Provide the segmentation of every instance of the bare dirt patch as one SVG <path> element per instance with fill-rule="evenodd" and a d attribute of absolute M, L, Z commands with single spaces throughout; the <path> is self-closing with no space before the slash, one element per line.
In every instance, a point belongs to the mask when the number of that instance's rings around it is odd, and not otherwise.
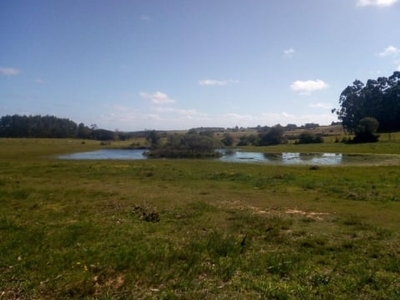
<path fill-rule="evenodd" d="M 329 214 L 330 213 L 314 212 L 309 212 L 303 211 L 296 209 L 288 209 L 285 211 L 287 214 L 294 215 L 299 215 L 303 216 L 307 218 L 310 218 L 318 220 L 322 220 L 323 218 L 323 216 L 328 216 Z"/>

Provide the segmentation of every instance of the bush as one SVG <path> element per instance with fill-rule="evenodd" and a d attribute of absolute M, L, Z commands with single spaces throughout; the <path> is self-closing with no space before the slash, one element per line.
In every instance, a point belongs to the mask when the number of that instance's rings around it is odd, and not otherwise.
<path fill-rule="evenodd" d="M 299 139 L 300 140 L 296 141 L 296 144 L 302 144 L 319 143 L 323 143 L 323 139 L 322 137 L 310 132 L 304 132 L 300 134 Z"/>
<path fill-rule="evenodd" d="M 256 135 L 252 134 L 250 135 L 244 135 L 239 138 L 239 142 L 238 142 L 237 146 L 243 146 L 254 145 L 254 146 L 258 145 L 258 139 Z"/>
<path fill-rule="evenodd" d="M 288 141 L 283 137 L 284 133 L 284 129 L 281 125 L 276 125 L 270 129 L 266 132 L 261 132 L 259 135 L 260 138 L 259 143 L 260 146 L 276 145 L 284 143 Z"/>
<path fill-rule="evenodd" d="M 228 147 L 233 145 L 234 140 L 232 135 L 228 133 L 225 133 L 222 140 L 221 141 L 224 145 Z"/>
<path fill-rule="evenodd" d="M 379 126 L 379 123 L 375 118 L 371 117 L 368 117 L 361 119 L 355 131 L 355 136 L 352 141 L 354 143 L 362 143 L 377 142 L 379 138 L 379 135 L 376 135 L 377 130 Z"/>

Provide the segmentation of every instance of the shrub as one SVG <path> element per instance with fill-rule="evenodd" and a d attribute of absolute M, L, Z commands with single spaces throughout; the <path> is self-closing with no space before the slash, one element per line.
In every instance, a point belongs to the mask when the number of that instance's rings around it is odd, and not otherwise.
<path fill-rule="evenodd" d="M 321 143 L 323 142 L 323 138 L 320 136 L 313 133 L 307 131 L 300 134 L 299 139 L 300 140 L 296 141 L 296 144 L 304 144 L 317 143 Z"/>
<path fill-rule="evenodd" d="M 355 136 L 352 141 L 354 143 L 360 143 L 377 142 L 379 138 L 379 135 L 376 135 L 377 130 L 379 126 L 379 123 L 375 118 L 371 117 L 366 117 L 362 119 L 361 119 L 355 131 Z"/>

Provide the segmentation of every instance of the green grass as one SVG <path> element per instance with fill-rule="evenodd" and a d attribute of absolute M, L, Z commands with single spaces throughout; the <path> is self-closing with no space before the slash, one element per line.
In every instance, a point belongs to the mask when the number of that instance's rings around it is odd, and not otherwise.
<path fill-rule="evenodd" d="M 222 163 L 204 160 L 86 161 L 63 161 L 52 158 L 55 154 L 100 148 L 98 143 L 73 140 L 23 140 L 1 139 L 0 147 L 0 299 L 400 299 L 400 237 L 398 231 L 400 224 L 400 168 L 396 166 L 341 167 L 277 166 Z M 344 153 L 345 145 L 355 153 L 399 153 L 400 143 L 381 142 L 373 145 L 324 144 L 305 149 Z"/>

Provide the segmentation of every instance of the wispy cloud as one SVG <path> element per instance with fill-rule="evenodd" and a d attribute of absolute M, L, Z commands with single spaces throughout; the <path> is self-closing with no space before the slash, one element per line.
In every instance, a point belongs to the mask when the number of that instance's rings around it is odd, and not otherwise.
<path fill-rule="evenodd" d="M 19 74 L 20 72 L 20 70 L 15 68 L 7 67 L 0 67 L 0 75 L 9 76 L 14 76 Z"/>
<path fill-rule="evenodd" d="M 245 127 L 252 126 L 262 125 L 273 126 L 277 124 L 280 124 L 284 126 L 288 124 L 294 124 L 301 125 L 307 123 L 317 123 L 321 125 L 327 125 L 334 121 L 335 119 L 331 113 L 325 114 L 310 114 L 304 115 L 292 114 L 285 112 L 269 112 L 256 115 L 246 114 L 228 113 L 214 119 L 219 120 L 221 124 L 216 124 L 216 126 L 223 124 L 232 124 L 232 127 L 236 125 Z"/>
<path fill-rule="evenodd" d="M 168 107 L 154 107 L 153 110 L 159 113 L 170 113 L 177 114 L 184 117 L 188 118 L 199 117 L 204 117 L 209 116 L 205 113 L 202 113 L 198 111 L 195 109 L 183 109 Z"/>
<path fill-rule="evenodd" d="M 160 105 L 164 104 L 175 103 L 177 102 L 166 94 L 158 91 L 154 93 L 150 93 L 142 92 L 139 94 L 142 98 L 151 102 L 155 104 L 160 104 Z"/>
<path fill-rule="evenodd" d="M 290 58 L 294 55 L 296 51 L 292 48 L 288 48 L 290 49 L 285 49 L 283 52 L 283 53 L 285 56 L 286 57 Z"/>
<path fill-rule="evenodd" d="M 400 70 L 400 48 L 390 45 L 380 52 L 376 54 L 379 56 L 379 57 L 387 59 L 387 58 L 391 59 L 393 64 L 396 66 L 397 70 Z"/>
<path fill-rule="evenodd" d="M 152 20 L 150 16 L 143 14 L 140 16 L 140 20 L 147 22 L 148 22 Z"/>
<path fill-rule="evenodd" d="M 399 1 L 400 0 L 358 0 L 356 5 L 362 7 L 369 6 L 388 7 L 393 5 Z"/>
<path fill-rule="evenodd" d="M 38 84 L 44 84 L 47 82 L 45 80 L 41 78 L 38 78 L 34 81 Z"/>
<path fill-rule="evenodd" d="M 397 57 L 400 53 L 400 48 L 398 48 L 394 46 L 391 45 L 387 47 L 382 51 L 378 53 L 378 56 L 385 57 Z"/>
<path fill-rule="evenodd" d="M 318 108 L 329 109 L 333 108 L 332 104 L 328 103 L 324 103 L 320 102 L 321 103 L 313 103 L 309 105 L 309 107 L 314 108 Z"/>
<path fill-rule="evenodd" d="M 202 112 L 195 109 L 187 109 L 168 107 L 154 106 L 144 110 L 139 110 L 133 107 L 121 105 L 105 106 L 105 112 L 101 115 L 100 122 L 102 127 L 107 128 L 117 128 L 128 131 L 135 130 L 143 130 L 143 128 L 152 128 L 159 129 L 160 127 L 174 129 L 188 129 L 194 127 L 207 126 L 232 127 L 236 126 L 245 127 L 261 125 L 265 125 L 272 126 L 278 124 L 285 126 L 287 124 L 294 124 L 301 125 L 307 123 L 317 123 L 326 126 L 337 119 L 331 113 L 319 114 L 309 114 L 305 115 L 293 114 L 285 112 L 273 112 L 254 114 L 242 114 L 234 112 L 225 113 L 220 115 L 214 115 Z"/>
<path fill-rule="evenodd" d="M 330 86 L 322 80 L 317 79 L 319 80 L 295 81 L 291 84 L 290 88 L 294 91 L 300 92 L 300 94 L 307 95 L 314 91 L 318 90 L 322 90 L 327 88 Z"/>
<path fill-rule="evenodd" d="M 199 80 L 198 83 L 199 85 L 206 86 L 223 86 L 234 83 L 239 83 L 237 82 L 239 81 L 230 79 L 228 80 L 220 80 L 206 79 L 204 80 Z"/>

